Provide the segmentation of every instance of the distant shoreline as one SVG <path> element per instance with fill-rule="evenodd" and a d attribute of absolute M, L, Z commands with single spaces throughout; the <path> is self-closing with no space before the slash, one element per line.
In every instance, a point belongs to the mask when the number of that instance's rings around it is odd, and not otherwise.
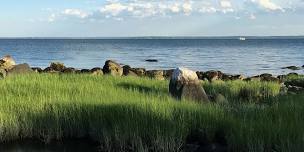
<path fill-rule="evenodd" d="M 139 36 L 121 37 L 0 37 L 0 41 L 2 39 L 237 39 L 240 37 L 246 37 L 246 39 L 304 39 L 304 36 L 245 36 L 241 35 L 239 36 Z"/>

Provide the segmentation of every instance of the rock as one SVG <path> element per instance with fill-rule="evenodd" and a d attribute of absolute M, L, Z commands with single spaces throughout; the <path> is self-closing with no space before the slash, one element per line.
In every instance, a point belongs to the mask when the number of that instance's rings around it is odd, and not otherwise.
<path fill-rule="evenodd" d="M 91 70 L 89 69 L 82 69 L 81 68 L 80 73 L 84 74 L 87 73 L 91 73 Z"/>
<path fill-rule="evenodd" d="M 232 79 L 233 75 L 225 73 L 223 73 L 222 78 L 223 81 L 228 81 Z"/>
<path fill-rule="evenodd" d="M 243 75 L 232 75 L 230 78 L 230 80 L 244 80 L 246 77 Z"/>
<path fill-rule="evenodd" d="M 2 69 L 0 69 L 0 79 L 5 78 L 7 73 L 6 70 Z"/>
<path fill-rule="evenodd" d="M 44 69 L 43 72 L 48 73 L 59 73 L 59 71 L 55 71 L 53 68 L 49 67 L 48 67 Z"/>
<path fill-rule="evenodd" d="M 285 69 L 296 70 L 300 70 L 302 68 L 295 66 L 287 66 L 289 67 L 284 67 L 281 69 Z"/>
<path fill-rule="evenodd" d="M 219 72 L 217 71 L 212 70 L 210 71 L 205 72 L 205 75 L 207 79 L 211 82 L 219 79 Z"/>
<path fill-rule="evenodd" d="M 146 74 L 147 76 L 153 79 L 160 80 L 165 80 L 164 75 L 164 74 L 163 70 L 149 70 L 151 71 L 147 71 Z"/>
<path fill-rule="evenodd" d="M 28 64 L 24 63 L 24 64 L 15 65 L 13 68 L 8 70 L 7 73 L 8 76 L 20 74 L 27 74 L 35 72 L 30 68 L 30 66 Z"/>
<path fill-rule="evenodd" d="M 4 56 L 1 60 L 0 58 L 0 68 L 3 69 L 8 70 L 13 68 L 16 64 L 16 62 L 14 60 L 10 55 L 8 55 Z"/>
<path fill-rule="evenodd" d="M 281 82 L 279 78 L 271 76 L 273 75 L 271 74 L 266 73 L 262 74 L 259 76 L 261 81 L 265 81 L 272 82 L 280 83 Z"/>
<path fill-rule="evenodd" d="M 209 102 L 209 101 L 208 97 L 199 80 L 197 76 L 196 72 L 190 70 L 185 68 L 179 68 L 175 69 L 171 78 L 169 86 L 169 91 L 172 96 L 178 99 L 186 99 L 198 102 L 198 103 Z"/>
<path fill-rule="evenodd" d="M 126 76 L 137 76 L 137 74 L 136 73 L 132 71 L 132 69 L 129 65 L 125 65 L 124 67 L 123 65 L 123 75 Z"/>
<path fill-rule="evenodd" d="M 243 80 L 246 81 L 261 81 L 261 77 L 259 76 L 252 76 L 254 77 L 249 77 Z"/>
<path fill-rule="evenodd" d="M 265 74 L 261 74 L 260 77 L 272 77 L 272 74 L 264 73 Z"/>
<path fill-rule="evenodd" d="M 146 72 L 146 69 L 142 68 L 132 68 L 131 71 L 133 71 L 135 73 L 139 76 L 145 76 Z"/>
<path fill-rule="evenodd" d="M 67 68 L 66 68 L 61 71 L 62 73 L 67 74 L 71 74 L 76 73 L 76 69 L 71 67 Z"/>
<path fill-rule="evenodd" d="M 302 87 L 297 86 L 293 86 L 290 85 L 286 88 L 288 88 L 288 92 L 297 93 L 299 93 L 304 92 L 304 88 Z"/>
<path fill-rule="evenodd" d="M 132 68 L 128 65 L 124 65 L 126 66 L 123 66 L 123 75 L 128 76 L 145 76 L 146 72 L 147 71 L 143 68 Z"/>
<path fill-rule="evenodd" d="M 218 73 L 218 79 L 221 80 L 222 80 L 223 74 L 221 71 L 217 71 Z"/>
<path fill-rule="evenodd" d="M 91 70 L 92 75 L 100 76 L 104 74 L 102 68 L 96 67 L 92 69 Z"/>
<path fill-rule="evenodd" d="M 109 74 L 113 76 L 122 76 L 123 74 L 123 68 L 117 63 L 111 60 L 107 60 L 109 61 L 106 61 L 104 67 L 103 66 L 103 71 L 105 74 Z"/>
<path fill-rule="evenodd" d="M 226 73 L 222 74 L 222 78 L 221 79 L 225 81 L 228 81 L 233 80 L 231 81 L 236 80 L 244 80 L 247 78 L 243 75 L 237 75 L 225 74 Z"/>
<path fill-rule="evenodd" d="M 154 59 L 148 59 L 144 61 L 148 62 L 158 62 L 158 60 Z"/>
<path fill-rule="evenodd" d="M 33 67 L 31 68 L 34 72 L 39 73 L 43 72 L 43 70 L 41 68 L 37 67 Z"/>
<path fill-rule="evenodd" d="M 298 76 L 298 73 L 291 73 L 287 74 L 287 78 L 288 77 Z"/>
<path fill-rule="evenodd" d="M 172 77 L 174 70 L 175 69 L 171 69 L 169 70 L 165 70 L 164 69 L 163 74 L 166 79 L 170 79 Z"/>
<path fill-rule="evenodd" d="M 304 65 L 301 67 L 304 68 Z"/>
<path fill-rule="evenodd" d="M 63 63 L 57 62 L 53 62 L 50 64 L 50 68 L 55 71 L 60 71 L 60 72 L 64 70 L 66 68 Z"/>
<path fill-rule="evenodd" d="M 206 76 L 205 77 L 205 73 L 201 71 L 197 71 L 196 73 L 198 77 L 200 80 L 204 80 Z"/>
<path fill-rule="evenodd" d="M 302 79 L 291 79 L 293 80 L 289 80 L 285 82 L 285 85 L 288 86 L 293 86 L 300 87 L 304 88 L 304 80 Z"/>

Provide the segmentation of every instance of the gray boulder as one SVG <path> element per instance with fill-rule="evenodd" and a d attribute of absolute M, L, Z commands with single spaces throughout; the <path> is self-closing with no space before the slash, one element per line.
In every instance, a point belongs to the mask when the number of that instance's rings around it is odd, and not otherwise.
<path fill-rule="evenodd" d="M 22 74 L 27 74 L 35 72 L 30 68 L 30 66 L 28 64 L 24 63 L 25 64 L 20 64 L 16 65 L 11 69 L 7 71 L 7 74 L 8 76 Z"/>
<path fill-rule="evenodd" d="M 169 91 L 172 96 L 178 99 L 186 99 L 194 101 L 199 103 L 208 102 L 209 102 L 208 96 L 207 95 L 200 82 L 196 73 L 196 72 L 190 70 L 185 68 L 178 68 L 176 69 L 175 69 L 171 78 L 169 86 Z"/>
<path fill-rule="evenodd" d="M 103 71 L 105 74 L 109 74 L 113 76 L 122 76 L 123 74 L 123 68 L 117 63 L 111 60 L 107 60 L 109 61 L 106 61 L 104 67 L 103 66 Z"/>

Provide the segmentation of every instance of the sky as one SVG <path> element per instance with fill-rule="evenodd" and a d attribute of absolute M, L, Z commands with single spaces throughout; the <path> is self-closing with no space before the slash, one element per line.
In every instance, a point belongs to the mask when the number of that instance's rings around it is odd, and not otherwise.
<path fill-rule="evenodd" d="M 292 36 L 304 35 L 304 0 L 2 0 L 0 3 L 0 37 L 125 37 L 148 36 Z"/>

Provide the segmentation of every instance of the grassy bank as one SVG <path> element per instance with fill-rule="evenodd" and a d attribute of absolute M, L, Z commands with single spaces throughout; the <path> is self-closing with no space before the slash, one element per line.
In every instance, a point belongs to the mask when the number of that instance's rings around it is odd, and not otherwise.
<path fill-rule="evenodd" d="M 214 104 L 214 103 L 199 105 L 193 103 L 176 101 L 168 95 L 168 82 L 140 78 L 126 77 L 118 78 L 107 76 L 35 74 L 7 78 L 0 81 L 0 138 L 1 142 L 26 138 L 39 138 L 46 142 L 56 139 L 89 137 L 100 142 L 100 149 L 108 151 L 181 151 L 190 134 L 202 133 L 203 140 L 212 142 L 218 139 L 219 134 L 226 140 L 228 147 L 231 151 L 301 151 L 304 147 L 304 95 L 279 96 L 280 86 L 274 83 L 246 82 L 235 81 L 229 82 L 203 83 L 206 90 L 209 94 L 222 93 L 228 98 L 230 104 Z M 245 98 L 239 97 L 246 93 Z"/>

